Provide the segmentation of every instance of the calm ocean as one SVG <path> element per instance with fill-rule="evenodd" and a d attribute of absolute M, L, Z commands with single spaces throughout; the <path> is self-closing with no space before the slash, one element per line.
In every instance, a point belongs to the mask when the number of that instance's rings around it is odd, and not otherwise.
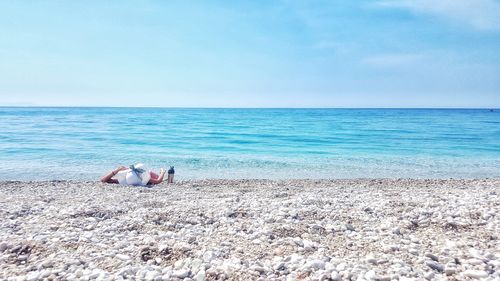
<path fill-rule="evenodd" d="M 177 178 L 185 179 L 216 178 L 355 178 L 364 177 L 459 178 L 500 177 L 500 110 L 372 109 L 167 109 L 145 108 L 30 108 L 0 107 L 0 180 L 38 180 L 69 179 L 92 180 L 118 165 L 142 162 L 155 169 L 175 165 Z"/>

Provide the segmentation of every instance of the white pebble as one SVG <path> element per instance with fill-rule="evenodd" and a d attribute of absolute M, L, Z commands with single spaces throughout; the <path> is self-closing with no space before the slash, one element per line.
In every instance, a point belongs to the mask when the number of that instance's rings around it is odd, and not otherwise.
<path fill-rule="evenodd" d="M 180 269 L 182 270 L 177 270 L 173 271 L 172 275 L 170 276 L 182 279 L 188 277 L 189 275 L 189 271 L 184 269 Z"/>
<path fill-rule="evenodd" d="M 128 255 L 122 254 L 117 254 L 115 257 L 123 261 L 127 261 L 131 259 L 130 258 Z"/>
<path fill-rule="evenodd" d="M 434 278 L 435 274 L 434 272 L 430 271 L 431 272 L 427 272 L 424 274 L 424 278 L 428 280 L 432 280 Z"/>
<path fill-rule="evenodd" d="M 335 271 L 332 272 L 330 277 L 332 281 L 341 281 L 341 277 L 339 273 Z"/>
<path fill-rule="evenodd" d="M 484 271 L 476 270 L 467 270 L 463 273 L 464 275 L 464 276 L 472 278 L 479 279 L 488 277 L 488 273 Z"/>
<path fill-rule="evenodd" d="M 325 269 L 325 262 L 321 260 L 311 260 L 306 263 L 305 267 L 309 269 L 319 270 L 320 269 Z"/>
<path fill-rule="evenodd" d="M 195 279 L 197 281 L 204 281 L 205 279 L 206 274 L 204 270 L 201 270 L 196 274 Z"/>
<path fill-rule="evenodd" d="M 38 271 L 31 271 L 33 272 L 29 272 L 26 276 L 26 280 L 29 281 L 34 281 L 38 279 L 40 274 L 39 273 Z"/>

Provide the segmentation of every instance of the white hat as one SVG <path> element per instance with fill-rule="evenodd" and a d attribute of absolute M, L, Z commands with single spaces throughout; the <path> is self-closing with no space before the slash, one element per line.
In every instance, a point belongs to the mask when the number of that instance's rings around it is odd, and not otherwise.
<path fill-rule="evenodd" d="M 149 172 L 141 162 L 137 164 L 133 165 L 128 169 L 121 171 L 116 174 L 116 178 L 120 184 L 124 185 L 143 186 L 148 184 L 151 177 Z"/>

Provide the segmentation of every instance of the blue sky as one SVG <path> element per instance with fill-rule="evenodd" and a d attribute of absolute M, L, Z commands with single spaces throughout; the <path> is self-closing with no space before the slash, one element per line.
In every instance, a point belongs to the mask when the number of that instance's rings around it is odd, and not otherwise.
<path fill-rule="evenodd" d="M 232 107 L 500 107 L 500 0 L 457 0 L 285 1 L 146 1 L 38 1 L 4 0 L 0 2 L 0 105 Z"/>

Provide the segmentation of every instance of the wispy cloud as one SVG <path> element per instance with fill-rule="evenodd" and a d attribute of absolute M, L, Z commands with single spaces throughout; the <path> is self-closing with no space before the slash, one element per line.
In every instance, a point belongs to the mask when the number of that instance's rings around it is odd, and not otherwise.
<path fill-rule="evenodd" d="M 377 2 L 376 6 L 381 7 L 400 8 L 407 9 L 415 13 L 428 14 L 454 21 L 468 24 L 479 30 L 500 30 L 500 2 L 495 0 L 410 0 L 384 0 Z"/>

